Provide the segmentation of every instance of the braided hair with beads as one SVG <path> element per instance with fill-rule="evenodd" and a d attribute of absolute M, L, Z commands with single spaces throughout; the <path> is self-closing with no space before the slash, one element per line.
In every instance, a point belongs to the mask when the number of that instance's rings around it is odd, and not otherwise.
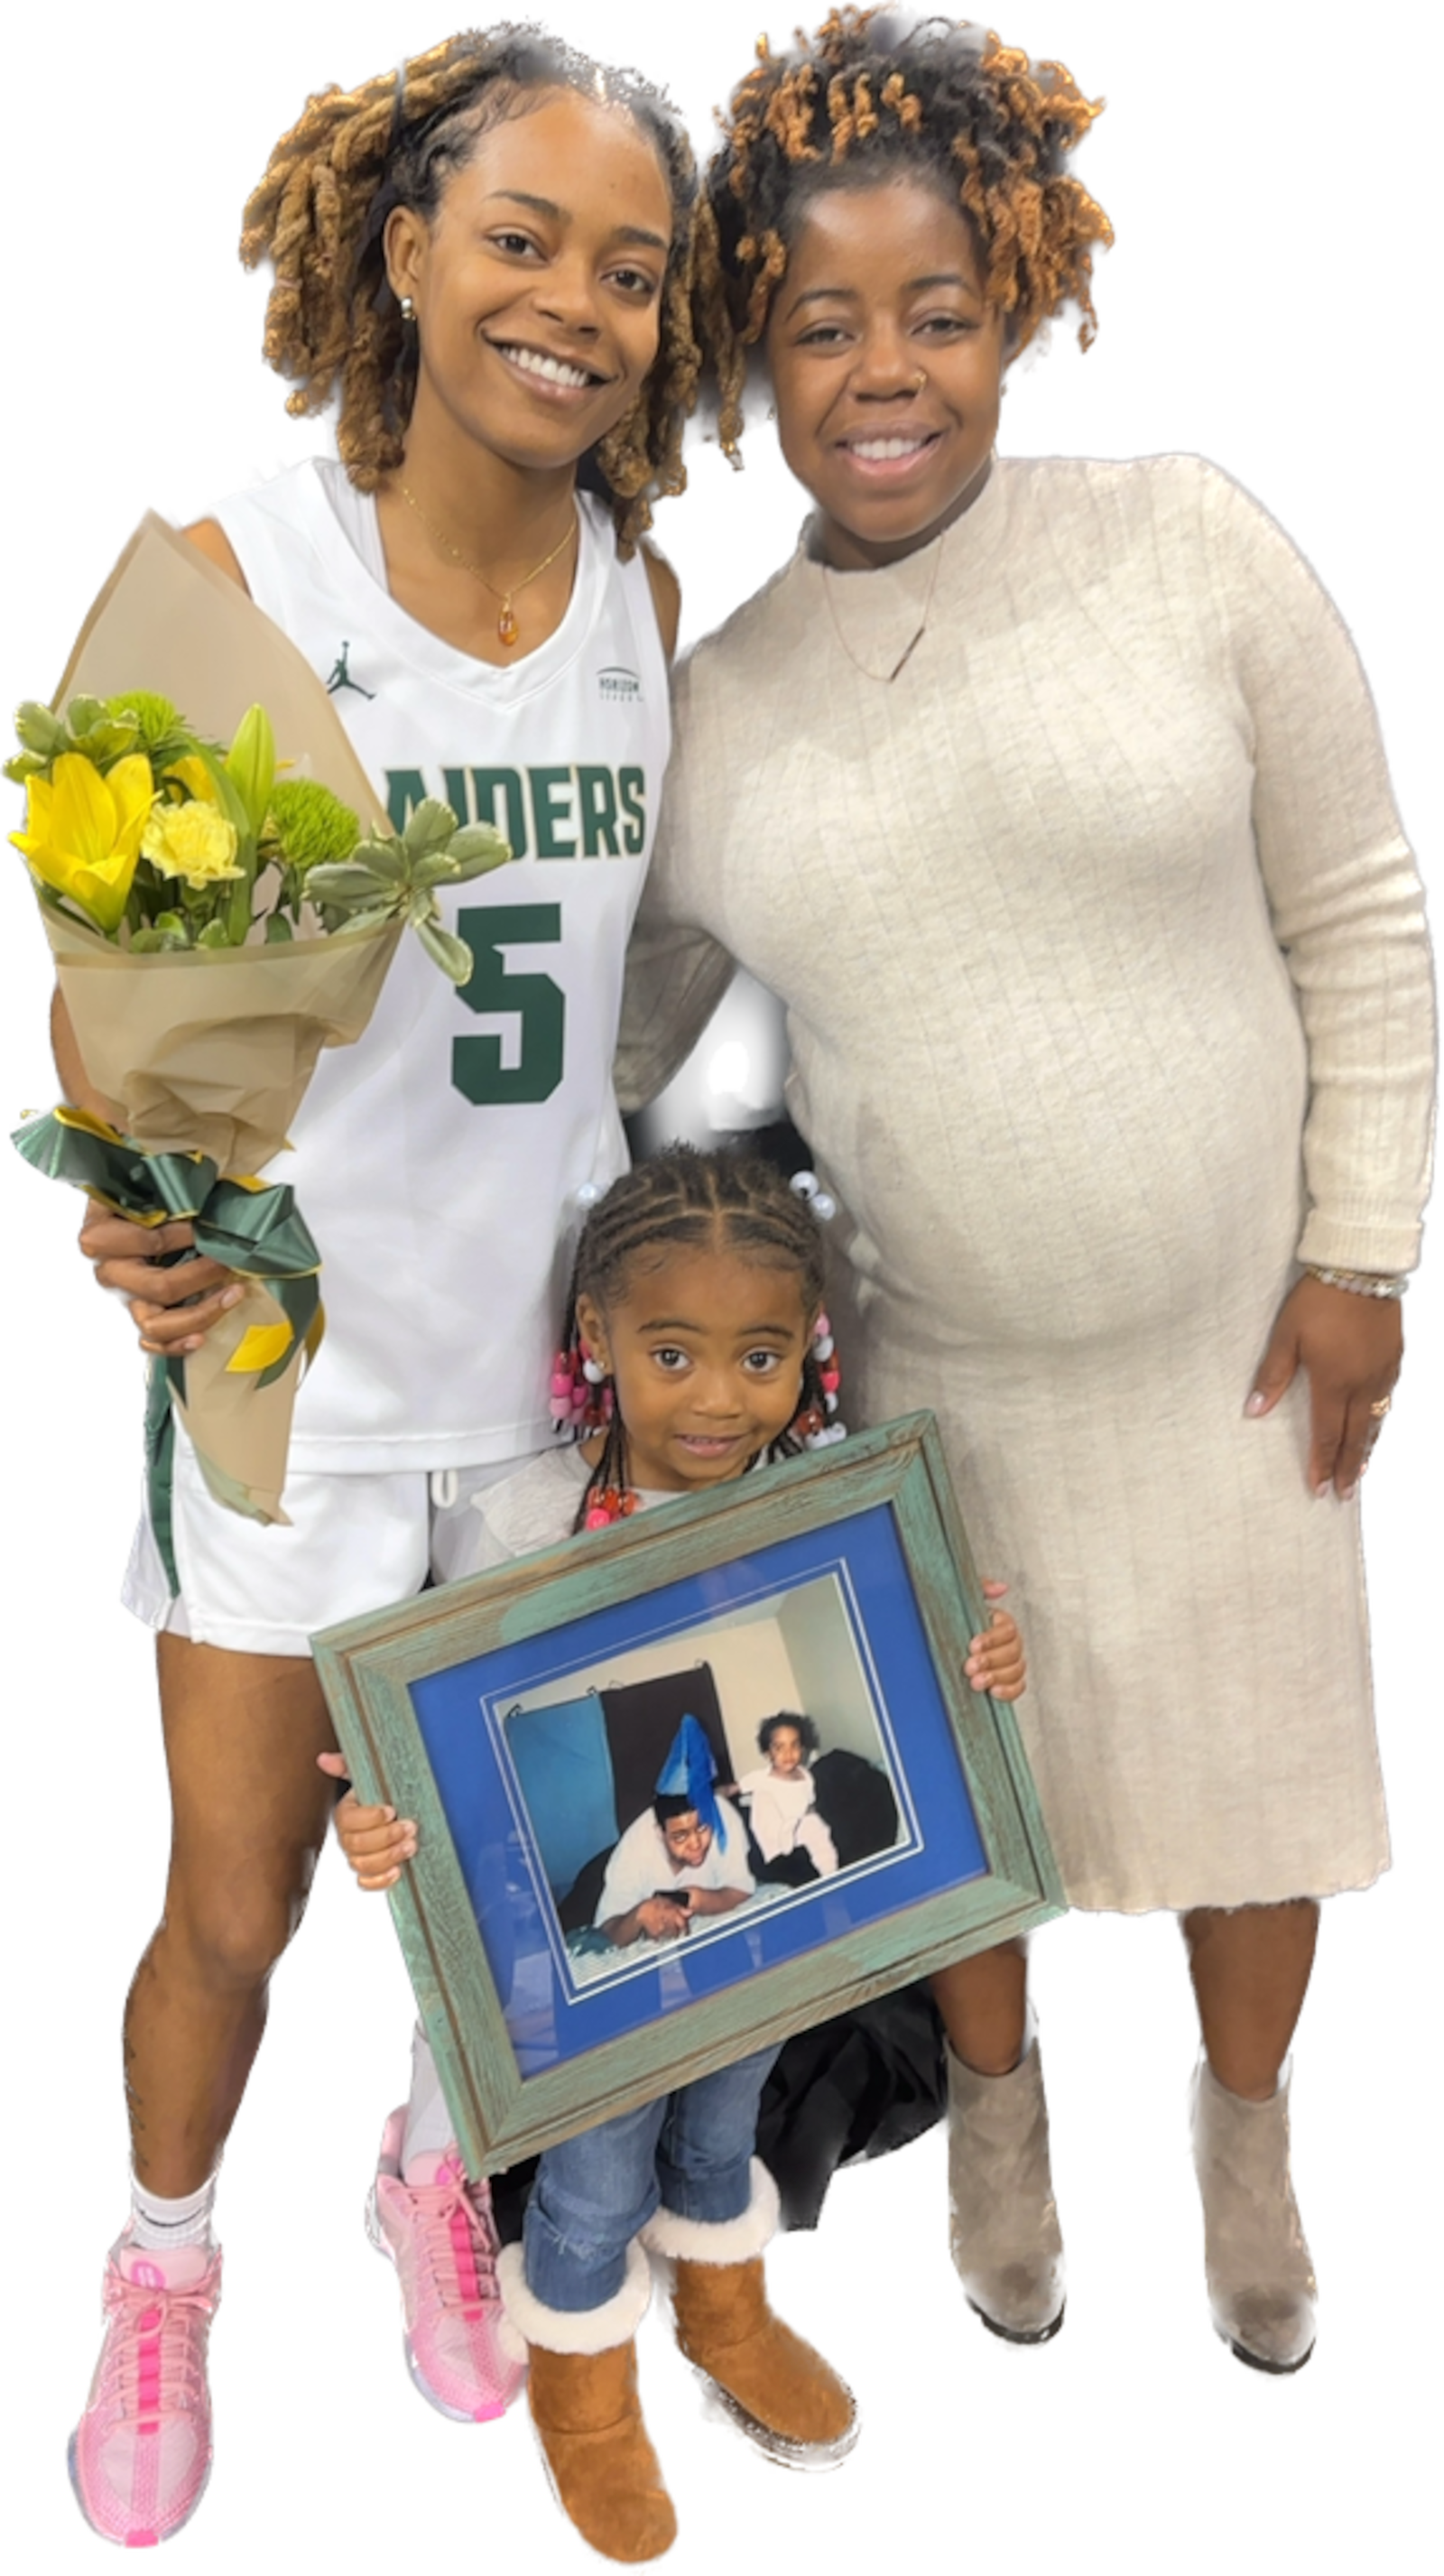
<path fill-rule="evenodd" d="M 1014 352 L 1071 299 L 1081 312 L 1080 343 L 1086 350 L 1097 331 L 1091 289 L 1093 248 L 1113 240 L 1108 217 L 1063 163 L 1102 108 L 1084 98 L 1063 65 L 1030 59 L 974 25 L 935 17 L 912 25 L 887 8 L 838 7 L 794 52 L 774 54 L 762 39 L 756 64 L 736 88 L 722 122 L 723 139 L 706 172 L 697 259 L 698 330 L 712 357 L 721 444 L 736 461 L 749 349 L 762 340 L 796 232 L 810 201 L 823 189 L 884 183 L 891 177 L 928 176 L 960 205 L 976 236 L 988 299 L 1003 310 Z"/>
<path fill-rule="evenodd" d="M 334 87 L 312 95 L 296 125 L 279 141 L 245 209 L 240 258 L 250 268 L 269 258 L 273 272 L 263 350 L 271 367 L 296 384 L 286 408 L 297 416 L 320 411 L 339 385 L 338 452 L 354 485 L 369 492 L 400 465 L 416 384 L 417 344 L 385 273 L 386 220 L 399 205 L 431 219 L 450 175 L 465 165 L 483 133 L 524 110 L 529 95 L 561 88 L 613 103 L 632 118 L 657 152 L 672 200 L 673 230 L 663 287 L 659 353 L 634 407 L 583 461 L 578 480 L 610 498 L 620 553 L 628 555 L 651 522 L 650 495 L 683 490 L 682 436 L 702 366 L 692 320 L 697 189 L 694 159 L 681 119 L 664 95 L 633 72 L 610 70 L 535 28 L 507 25 L 457 36 L 348 92 Z"/>
<path fill-rule="evenodd" d="M 805 1310 L 818 1313 L 818 1329 L 803 1360 L 797 1410 L 790 1424 L 768 1450 L 769 1460 L 794 1455 L 810 1443 L 841 1432 L 834 1421 L 840 1379 L 831 1334 L 821 1308 L 826 1277 L 822 1228 L 807 1195 L 794 1188 L 776 1166 L 755 1155 L 731 1148 L 705 1151 L 677 1143 L 617 1179 L 587 1215 L 579 1238 L 563 1334 L 553 1378 L 553 1414 L 559 1430 L 580 1437 L 603 1430 L 603 1448 L 580 1500 L 574 1525 L 578 1531 L 623 1516 L 634 1504 L 629 1491 L 626 1428 L 606 1385 L 582 1346 L 577 1320 L 578 1301 L 584 1297 L 603 1310 L 625 1298 L 634 1267 L 642 1258 L 679 1250 L 713 1250 L 796 1275 Z"/>

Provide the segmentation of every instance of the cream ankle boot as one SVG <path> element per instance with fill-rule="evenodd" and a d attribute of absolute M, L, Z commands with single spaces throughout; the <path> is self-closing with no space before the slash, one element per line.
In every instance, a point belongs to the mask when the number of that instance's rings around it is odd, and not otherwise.
<path fill-rule="evenodd" d="M 1283 2071 L 1272 2099 L 1256 2104 L 1221 2086 L 1204 2057 L 1194 2078 L 1193 2145 L 1204 2215 L 1206 2275 L 1214 2326 L 1240 2360 L 1269 2373 L 1288 2374 L 1300 2368 L 1311 2354 L 1316 2332 L 1316 2284 L 1289 2173 L 1288 2069 Z"/>
<path fill-rule="evenodd" d="M 1064 2308 L 1062 2244 L 1051 2180 L 1047 2114 L 1039 2049 L 1035 2039 L 1016 2069 L 995 2078 L 973 2072 L 948 2047 L 950 2234 L 952 2259 L 970 2304 L 991 2331 L 1017 2343 L 1039 2343 L 1050 2339 L 1062 2325 Z"/>

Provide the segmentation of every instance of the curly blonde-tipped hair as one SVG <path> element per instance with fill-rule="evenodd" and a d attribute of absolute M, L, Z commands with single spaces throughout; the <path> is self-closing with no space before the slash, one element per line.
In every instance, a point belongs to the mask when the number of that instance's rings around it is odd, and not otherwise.
<path fill-rule="evenodd" d="M 532 94 L 562 87 L 624 108 L 653 145 L 666 177 L 673 209 L 673 231 L 662 294 L 659 353 L 636 405 L 583 463 L 580 477 L 610 498 L 620 551 L 628 554 L 651 522 L 650 498 L 685 488 L 681 441 L 702 365 L 693 325 L 697 180 L 686 130 L 665 96 L 633 73 L 609 70 L 534 28 L 510 26 L 455 36 L 348 93 L 334 87 L 311 96 L 299 121 L 278 143 L 245 209 L 240 258 L 250 268 L 268 258 L 275 274 L 267 308 L 264 354 L 271 367 L 295 384 L 286 406 L 296 416 L 321 411 L 339 386 L 338 450 L 352 482 L 369 492 L 400 464 L 416 384 L 417 343 L 386 277 L 384 238 L 387 219 L 399 205 L 433 218 L 450 175 L 467 163 L 482 133 L 523 109 Z"/>
<path fill-rule="evenodd" d="M 1080 309 L 1080 344 L 1087 349 L 1097 329 L 1091 291 L 1093 249 L 1113 240 L 1107 215 L 1063 163 L 1100 112 L 1057 62 L 1037 63 L 967 22 L 930 19 L 909 27 L 884 8 L 839 7 L 791 53 L 774 55 L 762 39 L 755 66 L 736 87 L 723 122 L 723 140 L 706 173 L 697 258 L 698 327 L 716 368 L 721 444 L 734 456 L 740 435 L 748 350 L 762 338 L 803 210 L 818 191 L 914 173 L 943 183 L 968 218 L 978 243 L 987 296 L 1006 316 L 1010 347 L 1020 348 L 1070 300 Z"/>

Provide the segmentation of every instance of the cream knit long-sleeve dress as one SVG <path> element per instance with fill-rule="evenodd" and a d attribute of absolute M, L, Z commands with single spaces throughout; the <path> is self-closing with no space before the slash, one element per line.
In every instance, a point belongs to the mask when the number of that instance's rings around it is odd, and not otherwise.
<path fill-rule="evenodd" d="M 978 1563 L 1011 1582 L 1032 1671 L 1020 1721 L 1071 1901 L 1087 1908 L 1229 1906 L 1366 1885 L 1388 1860 L 1372 1721 L 1357 1509 L 1305 1491 L 1306 1385 L 1260 1422 L 1241 1410 L 1271 1323 L 1301 1259 L 1394 1272 L 1415 1262 L 1429 1157 L 1433 1011 L 1420 887 L 1391 799 L 1372 706 L 1344 626 L 1268 516 L 1214 467 L 1184 459 L 1004 463 L 940 545 L 875 574 L 830 575 L 805 551 L 694 655 L 679 681 L 676 760 L 639 929 L 618 1074 L 625 1099 L 660 1088 L 739 960 L 788 1005 L 792 1114 L 841 1199 L 855 1308 L 848 1409 L 866 1422 L 934 1406 Z M 894 684 L 882 681 L 915 631 L 932 586 L 926 631 Z"/>

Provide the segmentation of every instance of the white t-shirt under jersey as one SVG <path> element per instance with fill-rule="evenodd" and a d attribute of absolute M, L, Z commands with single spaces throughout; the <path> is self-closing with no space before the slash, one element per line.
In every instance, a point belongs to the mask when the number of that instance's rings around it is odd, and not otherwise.
<path fill-rule="evenodd" d="M 567 616 L 549 641 L 504 670 L 470 659 L 411 618 L 388 594 L 374 507 L 331 461 L 312 460 L 215 510 L 257 603 L 287 632 L 326 682 L 359 756 L 397 827 L 423 795 L 445 798 L 464 820 L 494 821 L 513 843 L 516 862 L 440 898 L 445 921 L 473 947 L 477 971 L 458 993 L 410 937 L 403 939 L 371 1025 L 356 1046 L 325 1052 L 293 1126 L 293 1150 L 267 1176 L 291 1182 L 321 1250 L 328 1336 L 298 1398 L 291 1454 L 297 1468 L 358 1472 L 481 1463 L 535 1449 L 548 1436 L 547 1379 L 582 1185 L 609 1182 L 627 1163 L 610 1077 L 624 952 L 648 859 L 670 742 L 667 671 L 643 558 L 620 565 L 606 507 L 581 495 L 577 573 Z"/>

